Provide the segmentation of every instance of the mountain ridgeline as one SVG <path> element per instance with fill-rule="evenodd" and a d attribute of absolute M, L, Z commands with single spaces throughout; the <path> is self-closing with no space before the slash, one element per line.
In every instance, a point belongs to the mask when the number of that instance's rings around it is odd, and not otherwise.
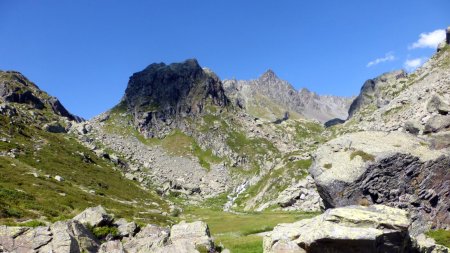
<path fill-rule="evenodd" d="M 235 103 L 247 109 L 249 113 L 255 116 L 274 120 L 278 118 L 282 118 L 287 111 L 296 118 L 301 117 L 320 121 L 322 123 L 336 118 L 345 119 L 347 118 L 349 106 L 353 99 L 334 96 L 320 96 L 304 88 L 298 91 L 288 82 L 280 79 L 272 70 L 268 70 L 256 80 L 245 81 L 241 80 L 225 80 L 224 85 L 227 95 L 235 100 Z"/>

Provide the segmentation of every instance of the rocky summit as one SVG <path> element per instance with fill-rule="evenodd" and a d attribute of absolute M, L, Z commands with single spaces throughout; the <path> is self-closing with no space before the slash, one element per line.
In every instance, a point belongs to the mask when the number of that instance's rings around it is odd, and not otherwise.
<path fill-rule="evenodd" d="M 202 69 L 195 59 L 191 59 L 184 62 L 167 65 L 163 63 L 155 64 L 150 65 L 142 71 L 136 73 L 131 76 L 124 96 L 122 102 L 133 117 L 136 126 L 149 137 L 158 136 L 173 129 L 182 127 L 181 123 L 178 119 L 184 117 L 198 115 L 204 112 L 206 106 L 213 105 L 224 107 L 228 104 L 228 100 L 224 93 L 223 88 L 219 79 L 214 73 L 206 69 Z"/>
<path fill-rule="evenodd" d="M 155 63 L 132 75 L 122 98 L 113 108 L 87 121 L 70 113 L 57 98 L 51 96 L 17 71 L 0 71 L 0 252 L 87 252 L 142 253 L 269 252 L 273 253 L 328 252 L 403 252 L 434 253 L 449 252 L 450 240 L 450 48 L 448 37 L 424 65 L 411 73 L 401 70 L 385 73 L 364 82 L 358 96 L 351 98 L 319 95 L 306 89 L 297 90 L 270 70 L 255 80 L 222 80 L 210 69 L 203 67 L 194 59 L 172 64 Z"/>

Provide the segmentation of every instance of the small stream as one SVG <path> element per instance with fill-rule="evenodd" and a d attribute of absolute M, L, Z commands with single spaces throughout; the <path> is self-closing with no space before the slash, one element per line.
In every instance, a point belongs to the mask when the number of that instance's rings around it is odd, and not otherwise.
<path fill-rule="evenodd" d="M 227 197 L 228 201 L 225 204 L 223 208 L 224 211 L 229 212 L 235 201 L 239 196 L 241 194 L 247 189 L 249 185 L 249 181 L 246 180 L 245 182 L 235 188 L 232 193 L 230 193 Z"/>

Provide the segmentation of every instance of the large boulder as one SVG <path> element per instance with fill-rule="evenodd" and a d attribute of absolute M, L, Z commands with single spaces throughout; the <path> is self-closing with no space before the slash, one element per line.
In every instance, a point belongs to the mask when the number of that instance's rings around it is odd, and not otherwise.
<path fill-rule="evenodd" d="M 427 121 L 425 125 L 424 132 L 425 134 L 429 133 L 433 133 L 438 132 L 450 127 L 450 115 L 434 115 Z"/>
<path fill-rule="evenodd" d="M 149 252 L 156 251 L 156 249 L 164 247 L 168 242 L 170 232 L 168 229 L 159 227 L 154 225 L 147 225 L 146 227 L 142 228 L 140 232 L 136 234 L 136 236 L 125 242 L 123 246 L 126 252 L 131 253 L 145 252 Z"/>
<path fill-rule="evenodd" d="M 316 189 L 313 178 L 309 174 L 307 177 L 290 186 L 281 192 L 275 201 L 283 210 L 293 211 L 294 210 L 299 210 L 311 212 L 320 211 L 322 201 Z M 268 202 L 268 204 L 273 204 L 272 202 Z"/>
<path fill-rule="evenodd" d="M 443 101 L 442 97 L 439 96 L 435 94 L 428 100 L 426 107 L 426 108 L 429 113 L 433 113 L 437 112 L 437 113 L 445 115 L 449 113 L 450 111 L 450 105 L 447 103 Z"/>
<path fill-rule="evenodd" d="M 78 221 L 83 224 L 89 225 L 93 227 L 108 225 L 112 222 L 113 218 L 112 216 L 107 213 L 105 209 L 101 206 L 96 206 L 98 207 L 94 207 L 88 208 L 73 218 L 73 219 Z"/>
<path fill-rule="evenodd" d="M 92 253 L 97 252 L 99 247 L 99 242 L 85 226 L 77 221 L 69 220 L 67 221 L 60 221 L 55 223 L 49 227 L 47 226 L 33 228 L 23 227 L 14 227 L 0 226 L 0 249 L 2 249 L 6 252 L 86 252 Z"/>
<path fill-rule="evenodd" d="M 310 170 L 326 208 L 337 207 L 359 204 L 381 204 L 408 209 L 413 214 L 415 233 L 420 233 L 431 227 L 449 228 L 450 216 L 447 209 L 450 202 L 450 158 L 444 155 L 449 151 L 441 150 L 434 150 L 423 140 L 408 134 L 397 132 L 360 132 L 342 136 L 323 145 L 316 152 L 313 165 Z"/>
<path fill-rule="evenodd" d="M 172 227 L 171 230 L 170 238 L 172 242 L 177 242 L 177 244 L 193 244 L 197 248 L 205 248 L 209 252 L 213 251 L 214 247 L 207 224 L 201 221 L 194 221 L 196 222 L 188 223 L 182 222 Z"/>
<path fill-rule="evenodd" d="M 134 236 L 138 228 L 137 224 L 134 222 L 129 222 L 125 219 L 122 218 L 114 222 L 114 225 L 117 226 L 118 232 L 119 232 L 119 236 L 124 237 L 129 237 Z"/>
<path fill-rule="evenodd" d="M 116 240 L 117 241 L 108 241 L 104 243 L 100 246 L 99 251 L 98 253 L 125 253 L 122 243 L 120 241 Z"/>
<path fill-rule="evenodd" d="M 280 224 L 274 228 L 274 230 L 265 236 L 263 241 L 264 253 L 270 253 L 293 252 L 328 252 L 332 253 L 371 252 L 377 253 L 386 252 L 411 252 L 411 242 L 408 233 L 408 228 L 410 224 L 406 211 L 381 205 L 374 205 L 369 207 L 357 206 L 351 206 L 327 210 L 325 213 L 311 219 L 302 220 L 291 224 Z"/>

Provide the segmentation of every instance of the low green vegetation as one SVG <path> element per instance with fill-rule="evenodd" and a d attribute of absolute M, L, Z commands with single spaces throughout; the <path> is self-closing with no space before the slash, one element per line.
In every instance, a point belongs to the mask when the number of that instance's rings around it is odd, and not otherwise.
<path fill-rule="evenodd" d="M 332 164 L 330 163 L 326 163 L 328 164 L 324 164 L 323 167 L 327 169 L 331 169 L 332 168 Z"/>
<path fill-rule="evenodd" d="M 95 237 L 101 240 L 105 239 L 108 235 L 111 235 L 113 237 L 115 237 L 119 235 L 119 232 L 117 227 L 109 226 L 94 227 L 88 226 L 88 229 L 92 232 Z"/>
<path fill-rule="evenodd" d="M 239 214 L 203 208 L 186 208 L 183 219 L 190 221 L 201 220 L 205 221 L 208 225 L 211 233 L 214 238 L 215 244 L 228 249 L 232 252 L 247 253 L 259 253 L 263 252 L 262 243 L 262 236 L 257 234 L 262 232 L 271 231 L 278 223 L 290 223 L 317 215 L 317 213 L 291 212 L 263 212 L 239 213 Z"/>
<path fill-rule="evenodd" d="M 361 150 L 355 150 L 357 151 L 353 151 L 350 155 L 350 160 L 353 160 L 356 156 L 360 156 L 364 162 L 370 161 L 374 161 L 375 159 L 376 158 L 372 155 L 365 152 Z"/>
<path fill-rule="evenodd" d="M 154 191 L 142 189 L 136 182 L 125 179 L 109 161 L 100 158 L 69 135 L 49 133 L 21 123 L 16 120 L 13 130 L 8 132 L 2 131 L 0 136 L 8 141 L 0 141 L 0 152 L 12 154 L 5 156 L 0 156 L 0 223 L 5 224 L 38 218 L 44 221 L 55 221 L 72 217 L 88 207 L 102 205 L 117 217 L 123 217 L 150 223 L 165 224 L 173 222 L 165 216 L 145 212 L 150 208 L 158 208 L 162 210 L 167 210 L 167 204 Z M 8 129 L 11 118 L 0 116 L 0 129 Z M 55 176 L 60 176 L 64 180 L 56 180 Z"/>
<path fill-rule="evenodd" d="M 399 112 L 403 109 L 405 108 L 401 106 L 399 106 L 397 107 L 391 108 L 388 110 L 384 112 L 383 111 L 383 116 L 387 116 L 395 114 Z"/>
<path fill-rule="evenodd" d="M 208 149 L 204 150 L 200 147 L 193 137 L 191 137 L 178 130 L 175 130 L 164 138 L 159 140 L 153 140 L 158 143 L 171 154 L 179 156 L 192 156 L 198 158 L 199 164 L 203 167 L 208 170 L 210 169 L 212 164 L 216 164 L 224 160 L 213 154 L 212 149 Z"/>
<path fill-rule="evenodd" d="M 309 121 L 303 120 L 305 121 L 298 121 L 298 122 L 295 126 L 296 140 L 301 142 L 302 141 L 308 138 L 319 139 L 320 139 L 320 134 L 324 131 L 324 127 L 320 124 L 315 122 Z"/>
<path fill-rule="evenodd" d="M 227 143 L 230 148 L 238 153 L 244 154 L 253 157 L 259 154 L 265 154 L 270 151 L 275 153 L 277 150 L 272 143 L 265 139 L 261 138 L 248 138 L 245 134 L 241 132 L 234 131 L 230 133 L 230 134 L 227 140 Z"/>
<path fill-rule="evenodd" d="M 223 159 L 213 154 L 212 149 L 207 149 L 205 150 L 200 147 L 193 137 L 189 136 L 177 129 L 173 131 L 168 135 L 163 138 L 146 138 L 141 134 L 132 126 L 131 118 L 128 114 L 124 116 L 125 108 L 123 104 L 120 104 L 111 110 L 110 117 L 104 127 L 107 132 L 125 136 L 134 137 L 144 144 L 152 146 L 160 146 L 166 150 L 169 153 L 176 156 L 191 156 L 197 158 L 201 166 L 208 170 L 210 169 L 212 164 L 220 163 Z"/>
<path fill-rule="evenodd" d="M 450 248 L 450 231 L 448 230 L 441 229 L 437 230 L 428 231 L 426 234 L 426 235 L 432 238 L 436 241 L 436 243 L 444 246 Z"/>

